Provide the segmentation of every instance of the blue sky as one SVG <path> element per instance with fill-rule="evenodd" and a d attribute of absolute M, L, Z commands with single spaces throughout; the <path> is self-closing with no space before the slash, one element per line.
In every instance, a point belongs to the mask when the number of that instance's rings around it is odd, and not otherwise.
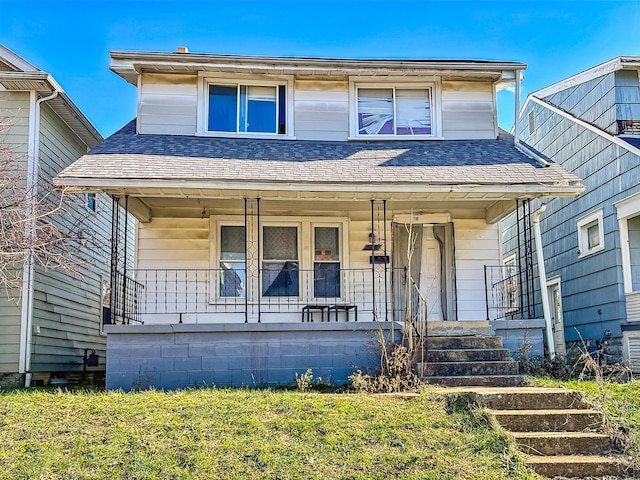
<path fill-rule="evenodd" d="M 187 46 L 191 52 L 206 53 L 364 58 L 485 59 L 527 62 L 522 99 L 530 92 L 619 55 L 640 55 L 640 0 L 511 1 L 379 1 L 244 1 L 118 1 L 74 1 L 0 0 L 0 42 L 56 79 L 103 135 L 108 136 L 135 116 L 136 89 L 108 70 L 110 50 L 174 51 L 179 46 Z M 508 130 L 513 122 L 514 96 L 510 91 L 499 95 L 499 124 Z"/>

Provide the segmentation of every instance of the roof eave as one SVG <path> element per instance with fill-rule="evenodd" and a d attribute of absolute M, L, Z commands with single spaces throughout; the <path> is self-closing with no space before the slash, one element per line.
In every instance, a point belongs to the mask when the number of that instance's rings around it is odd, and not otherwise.
<path fill-rule="evenodd" d="M 42 97 L 50 96 L 53 92 L 58 92 L 58 96 L 47 103 L 82 140 L 91 149 L 104 140 L 102 136 L 93 125 L 50 74 L 40 71 L 36 72 L 0 72 L 0 84 L 6 91 L 34 91 Z"/>
<path fill-rule="evenodd" d="M 205 189 L 226 190 L 251 190 L 274 191 L 286 189 L 298 189 L 306 191 L 329 192 L 364 192 L 387 193 L 405 192 L 422 193 L 508 193 L 535 197 L 542 196 L 573 197 L 583 192 L 586 188 L 580 183 L 557 183 L 471 184 L 429 184 L 407 183 L 352 183 L 284 182 L 255 182 L 220 180 L 129 179 L 76 177 L 63 173 L 53 180 L 55 185 L 65 187 L 69 192 L 104 191 L 133 188 L 160 189 L 201 190 Z"/>
<path fill-rule="evenodd" d="M 409 71 L 422 74 L 468 72 L 481 76 L 500 78 L 507 72 L 526 69 L 527 65 L 519 62 L 504 62 L 464 60 L 440 60 L 352 59 L 252 56 L 205 54 L 141 52 L 131 51 L 111 51 L 111 62 L 110 69 L 130 83 L 135 85 L 139 74 L 146 70 L 162 73 L 178 73 L 188 67 L 198 70 L 218 70 L 233 69 L 254 73 L 281 70 L 293 75 L 314 73 L 335 76 L 337 70 L 347 76 L 373 74 L 380 71 L 400 73 Z"/>

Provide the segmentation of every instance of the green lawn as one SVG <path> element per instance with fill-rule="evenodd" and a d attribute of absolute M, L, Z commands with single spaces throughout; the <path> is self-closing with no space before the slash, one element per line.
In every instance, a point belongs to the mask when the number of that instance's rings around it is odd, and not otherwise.
<path fill-rule="evenodd" d="M 471 479 L 538 478 L 527 473 L 505 437 L 493 431 L 484 417 L 461 408 L 448 409 L 444 398 L 432 390 L 426 390 L 423 395 L 409 398 L 388 395 L 303 393 L 262 390 L 230 390 L 201 389 L 165 393 L 152 391 L 135 393 L 107 392 L 18 391 L 0 393 L 0 479 L 43 478 L 49 479 L 102 478 L 142 479 L 147 478 L 329 479 Z"/>

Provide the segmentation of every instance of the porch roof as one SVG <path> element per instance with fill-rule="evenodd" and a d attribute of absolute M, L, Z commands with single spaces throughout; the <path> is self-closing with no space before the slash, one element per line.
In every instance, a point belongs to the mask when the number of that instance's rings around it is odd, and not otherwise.
<path fill-rule="evenodd" d="M 80 190 L 92 189 L 113 192 L 116 188 L 143 187 L 209 188 L 220 184 L 229 189 L 246 189 L 253 185 L 299 185 L 301 189 L 372 191 L 393 191 L 397 186 L 399 190 L 417 192 L 442 191 L 444 187 L 469 187 L 489 191 L 543 195 L 576 195 L 584 189 L 579 178 L 553 163 L 544 165 L 529 157 L 516 148 L 510 135 L 502 130 L 497 140 L 346 142 L 234 139 L 187 136 L 136 134 L 135 119 L 59 174 L 56 183 Z"/>

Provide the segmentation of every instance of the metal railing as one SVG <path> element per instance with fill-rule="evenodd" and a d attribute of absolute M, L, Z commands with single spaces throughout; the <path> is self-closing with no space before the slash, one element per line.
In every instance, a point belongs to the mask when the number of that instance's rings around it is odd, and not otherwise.
<path fill-rule="evenodd" d="M 522 273 L 516 266 L 489 266 L 485 265 L 484 269 L 485 279 L 486 307 L 486 316 L 487 320 L 491 320 L 511 318 L 523 318 L 523 313 L 525 312 L 523 294 L 520 287 L 521 283 Z"/>
<path fill-rule="evenodd" d="M 191 317 L 202 319 L 213 318 L 222 314 L 241 314 L 258 320 L 262 314 L 293 313 L 301 314 L 305 305 L 356 305 L 360 320 L 390 320 L 392 315 L 391 302 L 391 268 L 343 269 L 331 264 L 318 264 L 315 269 L 300 270 L 293 264 L 275 266 L 250 272 L 238 268 L 202 269 L 137 269 L 129 271 L 135 285 L 140 287 L 136 292 L 135 301 L 129 300 L 127 305 L 135 308 L 136 319 L 151 315 L 166 315 L 181 321 Z"/>
<path fill-rule="evenodd" d="M 109 315 L 109 319 L 105 319 L 105 323 L 118 324 L 142 323 L 142 302 L 144 297 L 145 289 L 144 285 L 118 271 L 112 272 L 111 299 L 111 303 Z"/>

